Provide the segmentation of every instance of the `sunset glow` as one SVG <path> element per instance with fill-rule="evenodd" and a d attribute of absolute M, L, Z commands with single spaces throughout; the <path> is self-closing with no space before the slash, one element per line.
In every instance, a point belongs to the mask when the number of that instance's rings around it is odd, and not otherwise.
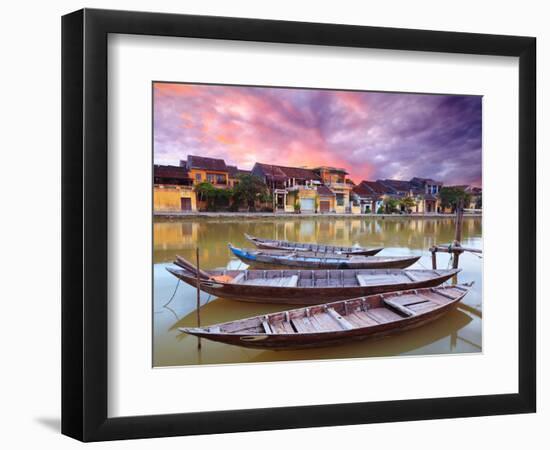
<path fill-rule="evenodd" d="M 415 176 L 436 179 L 448 184 L 471 184 L 481 187 L 481 97 L 466 96 L 404 94 L 325 90 L 154 83 L 154 159 L 156 164 L 178 164 L 190 154 L 224 159 L 227 164 L 236 165 L 242 169 L 251 169 L 255 162 L 298 167 L 331 166 L 345 168 L 353 181 L 393 178 L 407 180 Z"/>

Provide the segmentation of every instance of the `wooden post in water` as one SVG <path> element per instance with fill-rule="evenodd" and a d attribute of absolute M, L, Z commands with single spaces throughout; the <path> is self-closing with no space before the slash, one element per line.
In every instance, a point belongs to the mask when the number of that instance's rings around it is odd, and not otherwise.
<path fill-rule="evenodd" d="M 432 267 L 433 270 L 437 270 L 437 259 L 436 254 L 437 250 L 435 246 L 430 249 L 431 253 L 432 265 Z"/>
<path fill-rule="evenodd" d="M 199 249 L 197 246 L 196 251 L 196 281 L 197 295 L 196 306 L 197 324 L 197 328 L 200 328 L 201 324 L 200 319 L 200 266 L 199 253 Z M 201 339 L 202 338 L 198 337 L 198 342 L 197 347 L 199 351 L 201 348 Z"/>
<path fill-rule="evenodd" d="M 456 215 L 455 232 L 455 238 L 453 243 L 453 247 L 460 247 L 462 238 L 463 216 L 463 212 L 464 200 L 460 199 L 457 205 Z M 458 268 L 460 252 L 461 253 L 463 252 L 459 250 L 455 250 L 453 253 L 453 263 L 452 267 L 455 269 Z"/>

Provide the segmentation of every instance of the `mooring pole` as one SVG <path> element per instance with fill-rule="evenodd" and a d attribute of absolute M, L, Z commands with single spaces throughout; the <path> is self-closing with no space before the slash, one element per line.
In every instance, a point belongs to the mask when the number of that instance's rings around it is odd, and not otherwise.
<path fill-rule="evenodd" d="M 197 246 L 196 251 L 196 289 L 197 293 L 196 308 L 197 324 L 197 328 L 200 328 L 201 324 L 200 319 L 200 266 L 199 253 L 199 249 Z M 202 338 L 198 337 L 198 342 L 197 347 L 200 351 L 201 347 L 201 339 Z"/>
<path fill-rule="evenodd" d="M 437 261 L 436 254 L 437 250 L 435 246 L 430 249 L 431 253 L 432 265 L 432 267 L 433 270 L 437 270 Z"/>
<path fill-rule="evenodd" d="M 459 199 L 457 206 L 456 214 L 455 235 L 455 239 L 453 243 L 453 247 L 460 247 L 462 238 L 463 216 L 463 199 Z M 459 262 L 459 256 L 462 251 L 456 249 L 453 253 L 453 267 L 454 269 L 458 268 Z"/>

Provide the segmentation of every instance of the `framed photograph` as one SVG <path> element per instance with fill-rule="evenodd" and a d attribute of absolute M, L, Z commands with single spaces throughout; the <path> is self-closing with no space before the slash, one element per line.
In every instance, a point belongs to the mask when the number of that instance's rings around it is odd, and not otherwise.
<path fill-rule="evenodd" d="M 536 335 L 535 38 L 246 19 L 84 9 L 62 17 L 62 170 L 63 176 L 62 433 L 80 440 L 92 441 L 535 412 Z"/>

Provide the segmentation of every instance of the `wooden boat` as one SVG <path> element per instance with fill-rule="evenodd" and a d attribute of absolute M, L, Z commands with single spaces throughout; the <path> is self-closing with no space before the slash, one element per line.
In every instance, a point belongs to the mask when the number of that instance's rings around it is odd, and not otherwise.
<path fill-rule="evenodd" d="M 229 248 L 234 255 L 247 264 L 259 268 L 271 268 L 283 266 L 299 268 L 326 269 L 365 269 L 388 268 L 405 268 L 410 266 L 420 259 L 420 256 L 395 257 L 388 256 L 384 257 L 378 256 L 351 255 L 330 253 L 308 252 L 291 252 L 280 250 L 242 249 L 233 246 L 229 243 Z"/>
<path fill-rule="evenodd" d="M 376 254 L 382 250 L 382 247 L 376 248 L 372 248 L 349 246 L 340 246 L 315 243 L 303 243 L 280 240 L 276 240 L 264 239 L 252 236 L 245 233 L 245 238 L 259 248 L 264 249 L 284 250 L 288 251 L 305 252 L 331 253 L 353 255 L 362 255 L 371 256 Z"/>
<path fill-rule="evenodd" d="M 453 308 L 468 292 L 466 285 L 452 285 L 441 287 L 402 291 L 385 294 L 380 294 L 280 312 L 217 324 L 202 328 L 179 328 L 182 332 L 215 341 L 246 347 L 266 349 L 287 349 L 326 346 L 351 342 L 416 328 L 439 318 Z"/>
<path fill-rule="evenodd" d="M 198 271 L 193 264 L 178 256 L 174 264 L 182 269 L 168 267 L 167 270 L 179 279 L 196 288 L 198 276 L 201 290 L 215 296 L 241 301 L 252 302 L 281 304 L 310 305 L 386 292 L 437 286 L 459 273 L 461 269 L 443 270 L 399 270 L 395 269 L 361 270 L 229 270 Z"/>

